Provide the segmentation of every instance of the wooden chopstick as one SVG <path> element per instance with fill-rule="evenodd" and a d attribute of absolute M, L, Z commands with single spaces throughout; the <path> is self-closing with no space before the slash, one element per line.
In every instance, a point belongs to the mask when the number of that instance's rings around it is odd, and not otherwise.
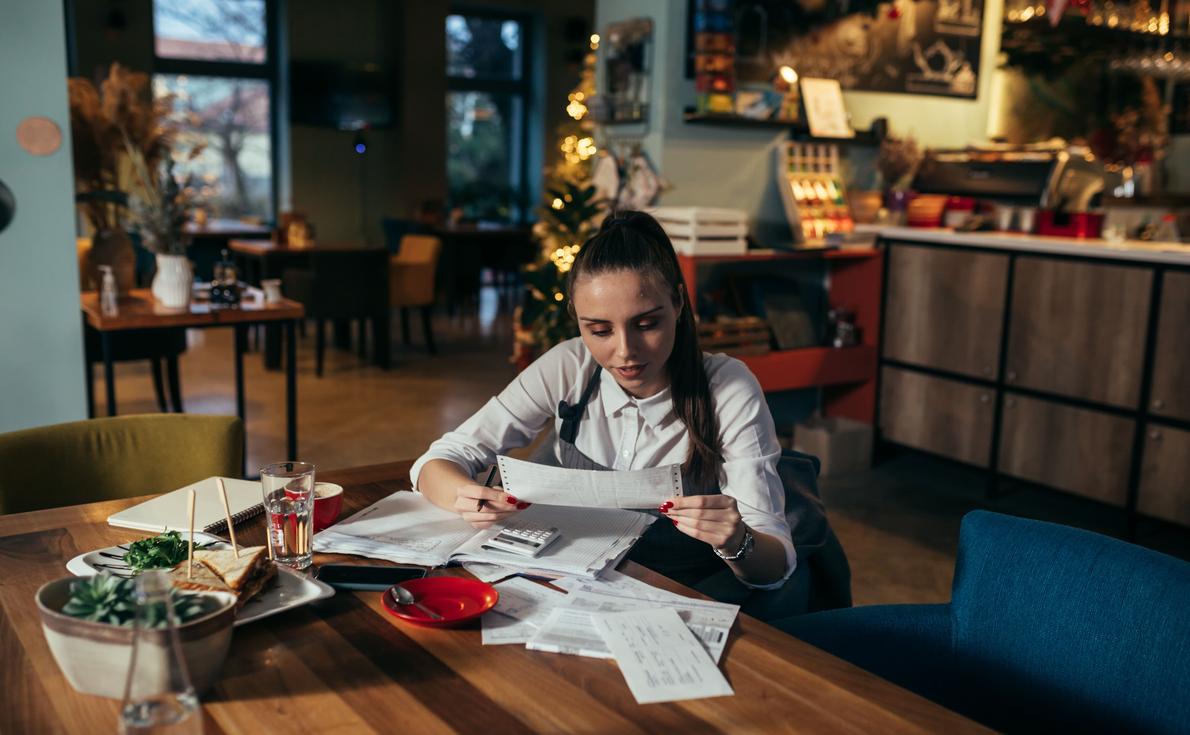
<path fill-rule="evenodd" d="M 187 569 L 187 580 L 192 579 L 192 570 L 194 539 L 194 520 L 196 495 L 194 489 L 188 490 L 188 509 L 189 531 Z"/>
<path fill-rule="evenodd" d="M 229 504 L 224 483 L 222 478 L 216 478 L 219 491 L 223 506 L 225 510 L 225 515 L 232 547 L 235 558 L 239 559 L 238 545 L 236 540 L 232 516 L 230 512 Z"/>

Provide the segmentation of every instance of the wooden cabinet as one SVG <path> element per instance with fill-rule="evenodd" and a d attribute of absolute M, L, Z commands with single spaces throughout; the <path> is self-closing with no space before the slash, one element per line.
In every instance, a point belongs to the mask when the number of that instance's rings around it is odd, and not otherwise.
<path fill-rule="evenodd" d="M 1138 502 L 1138 509 L 1141 513 L 1185 525 L 1190 525 L 1190 432 L 1165 426 L 1150 424 L 1146 432 Z"/>
<path fill-rule="evenodd" d="M 998 466 L 1003 474 L 1064 490 L 1117 506 L 1124 506 L 1127 500 L 1134 422 L 1127 418 L 1008 393 L 1004 398 Z"/>
<path fill-rule="evenodd" d="M 988 380 L 994 379 L 998 364 L 1008 264 L 1008 256 L 899 244 L 890 247 L 883 354 L 886 359 L 936 368 Z"/>
<path fill-rule="evenodd" d="M 1190 271 L 1169 271 L 1164 274 L 1163 280 L 1156 347 L 1153 367 L 1149 411 L 1158 415 L 1190 420 Z"/>
<path fill-rule="evenodd" d="M 1016 261 L 1004 382 L 1009 385 L 1025 387 L 1127 408 L 1135 408 L 1139 400 L 1144 358 L 1144 347 L 1153 273 L 1149 268 L 1077 262 L 1029 256 Z"/>
<path fill-rule="evenodd" d="M 892 367 L 882 369 L 879 428 L 885 439 L 972 464 L 986 466 L 989 460 L 994 413 L 993 391 L 990 389 Z"/>

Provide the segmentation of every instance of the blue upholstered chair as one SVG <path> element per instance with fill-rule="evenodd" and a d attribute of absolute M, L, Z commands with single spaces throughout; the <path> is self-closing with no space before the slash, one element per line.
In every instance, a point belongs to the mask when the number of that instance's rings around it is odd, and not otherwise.
<path fill-rule="evenodd" d="M 1144 732 L 1190 733 L 1190 563 L 1100 535 L 1063 526 L 976 510 L 963 519 L 950 604 L 869 606 L 804 615 L 773 623 L 791 634 L 996 729 L 1011 731 Z"/>

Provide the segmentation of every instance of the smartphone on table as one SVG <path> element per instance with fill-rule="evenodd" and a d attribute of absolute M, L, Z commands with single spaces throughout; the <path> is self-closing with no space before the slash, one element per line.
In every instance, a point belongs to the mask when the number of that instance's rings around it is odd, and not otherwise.
<path fill-rule="evenodd" d="M 421 578 L 426 575 L 426 569 L 419 567 L 366 565 L 361 564 L 331 563 L 320 566 L 314 575 L 316 579 L 339 589 L 368 590 L 383 590 L 405 581 Z"/>

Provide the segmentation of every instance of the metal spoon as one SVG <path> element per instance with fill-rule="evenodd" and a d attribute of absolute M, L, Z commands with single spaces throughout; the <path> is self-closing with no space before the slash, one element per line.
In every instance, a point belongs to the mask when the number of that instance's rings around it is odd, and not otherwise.
<path fill-rule="evenodd" d="M 412 592 L 405 588 L 398 585 L 390 589 L 396 601 L 403 606 L 413 606 L 420 610 L 434 620 L 443 620 L 443 616 L 433 611 L 417 601 Z"/>

